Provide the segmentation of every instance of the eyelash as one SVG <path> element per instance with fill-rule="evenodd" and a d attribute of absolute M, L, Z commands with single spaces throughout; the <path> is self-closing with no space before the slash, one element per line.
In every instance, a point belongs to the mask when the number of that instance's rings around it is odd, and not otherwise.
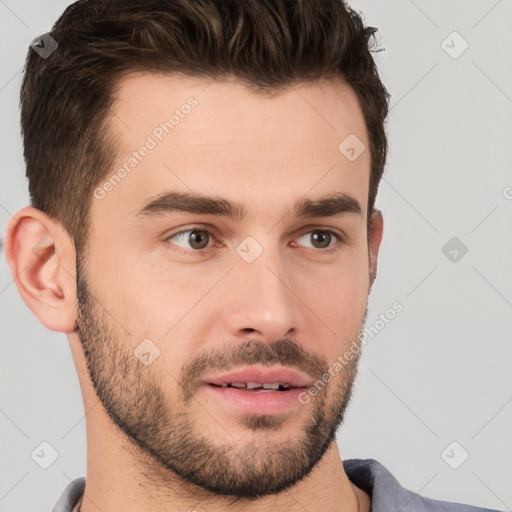
<path fill-rule="evenodd" d="M 339 249 L 339 245 L 345 242 L 345 238 L 335 231 L 323 228 L 315 228 L 300 233 L 298 237 L 299 238 L 309 233 L 318 232 L 328 233 L 335 236 L 336 242 L 333 246 L 325 249 L 312 249 L 315 251 L 324 254 L 329 254 Z M 179 235 L 182 235 L 189 232 L 197 231 L 210 234 L 215 238 L 214 234 L 209 230 L 200 226 L 194 226 L 187 229 L 171 234 L 163 240 L 167 242 L 171 239 Z M 178 252 L 182 252 L 184 254 L 190 254 L 203 255 L 211 249 L 211 247 L 204 249 L 200 249 L 187 251 L 181 248 L 176 248 L 172 247 L 172 249 Z"/>

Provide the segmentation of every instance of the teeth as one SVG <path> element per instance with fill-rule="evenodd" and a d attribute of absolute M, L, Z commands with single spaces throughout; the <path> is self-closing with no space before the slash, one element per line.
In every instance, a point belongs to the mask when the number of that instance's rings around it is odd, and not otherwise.
<path fill-rule="evenodd" d="M 237 388 L 255 389 L 256 388 L 271 389 L 278 390 L 280 386 L 285 389 L 291 388 L 291 385 L 289 383 L 279 382 L 270 383 L 242 382 L 234 382 L 230 383 L 222 383 L 221 387 L 225 388 L 229 386 Z"/>

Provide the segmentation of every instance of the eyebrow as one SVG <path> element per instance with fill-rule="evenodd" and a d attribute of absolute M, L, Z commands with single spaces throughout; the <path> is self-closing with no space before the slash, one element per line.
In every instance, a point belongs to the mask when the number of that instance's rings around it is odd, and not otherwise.
<path fill-rule="evenodd" d="M 174 212 L 185 212 L 195 214 L 210 214 L 224 217 L 239 221 L 243 220 L 247 212 L 245 206 L 241 203 L 228 200 L 223 198 L 208 196 L 190 192 L 178 192 L 174 191 L 163 193 L 145 203 L 136 213 L 136 217 L 141 219 L 159 217 Z M 358 215 L 363 214 L 360 204 L 354 197 L 344 193 L 333 193 L 314 199 L 307 198 L 297 201 L 293 209 L 295 217 L 299 218 L 322 217 L 330 217 L 341 214 L 354 213 Z"/>

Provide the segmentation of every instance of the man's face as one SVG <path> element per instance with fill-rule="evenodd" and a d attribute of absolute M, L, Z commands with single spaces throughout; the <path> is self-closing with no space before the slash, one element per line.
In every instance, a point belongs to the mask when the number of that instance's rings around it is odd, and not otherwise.
<path fill-rule="evenodd" d="M 272 98 L 251 92 L 241 84 L 142 74 L 123 79 L 112 120 L 120 139 L 117 164 L 95 191 L 91 209 L 90 246 L 77 268 L 79 311 L 77 328 L 94 386 L 110 418 L 162 473 L 169 472 L 212 492 L 252 498 L 281 491 L 306 476 L 330 447 L 349 400 L 359 358 L 345 359 L 341 370 L 335 364 L 355 344 L 364 325 L 370 282 L 366 219 L 370 156 L 367 149 L 355 159 L 337 146 L 352 134 L 369 147 L 363 117 L 354 92 L 340 81 L 292 88 Z M 287 382 L 294 378 L 279 371 L 292 369 L 303 389 L 267 390 L 214 386 L 225 374 L 248 367 L 278 371 L 273 380 Z M 242 217 L 211 213 L 212 202 L 193 212 L 169 208 L 180 201 L 160 198 L 167 193 L 195 194 L 239 204 L 246 211 Z M 298 216 L 295 203 L 304 200 L 316 201 L 332 194 L 345 195 L 345 201 L 330 201 L 340 213 L 326 215 L 327 208 L 310 209 Z M 330 370 L 316 394 L 304 393 Z"/>

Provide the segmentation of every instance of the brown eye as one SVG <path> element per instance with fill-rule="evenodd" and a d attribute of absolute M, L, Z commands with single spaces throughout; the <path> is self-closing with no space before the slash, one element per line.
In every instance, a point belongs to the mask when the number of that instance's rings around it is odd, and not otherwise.
<path fill-rule="evenodd" d="M 189 232 L 191 233 L 188 240 L 191 245 L 194 249 L 204 249 L 208 244 L 209 236 L 207 232 L 203 231 L 194 230 Z M 205 243 L 206 240 L 206 245 Z"/>
<path fill-rule="evenodd" d="M 310 240 L 313 244 L 313 249 L 318 249 L 321 251 L 325 249 L 332 247 L 342 240 L 341 236 L 335 232 L 331 230 L 321 229 L 315 229 L 317 230 L 310 231 L 300 236 L 300 238 L 305 238 Z M 331 245 L 331 243 L 334 239 L 335 243 Z"/>
<path fill-rule="evenodd" d="M 330 233 L 326 231 L 315 231 L 312 235 L 312 241 L 313 239 L 315 244 L 316 243 L 320 244 L 320 248 L 324 248 L 329 247 L 332 237 L 331 233 Z"/>
<path fill-rule="evenodd" d="M 199 251 L 207 248 L 210 237 L 210 232 L 203 229 L 192 228 L 174 234 L 168 237 L 165 241 L 172 241 L 173 244 L 178 246 L 185 250 L 194 250 Z"/>

